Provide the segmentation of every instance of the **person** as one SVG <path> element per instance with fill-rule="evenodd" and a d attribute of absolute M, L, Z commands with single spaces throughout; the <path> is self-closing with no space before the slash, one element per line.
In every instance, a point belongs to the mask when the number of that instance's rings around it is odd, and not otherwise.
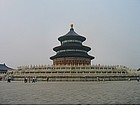
<path fill-rule="evenodd" d="M 33 76 L 32 83 L 35 83 L 35 78 Z"/>
<path fill-rule="evenodd" d="M 8 77 L 7 82 L 10 83 L 11 81 L 11 77 Z"/>
<path fill-rule="evenodd" d="M 24 79 L 24 83 L 27 83 L 28 80 L 26 76 Z"/>
<path fill-rule="evenodd" d="M 37 77 L 35 77 L 35 82 L 37 82 Z"/>
<path fill-rule="evenodd" d="M 47 83 L 49 81 L 49 77 L 47 77 Z"/>

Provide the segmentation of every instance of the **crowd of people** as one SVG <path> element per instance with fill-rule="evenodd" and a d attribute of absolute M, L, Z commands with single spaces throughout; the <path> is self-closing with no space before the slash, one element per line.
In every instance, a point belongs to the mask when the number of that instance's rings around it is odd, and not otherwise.
<path fill-rule="evenodd" d="M 37 82 L 37 78 L 35 77 L 34 76 L 31 80 L 30 76 L 29 78 L 25 77 L 24 79 L 24 83 L 27 83 L 29 80 L 29 84 L 30 82 L 34 83 Z"/>

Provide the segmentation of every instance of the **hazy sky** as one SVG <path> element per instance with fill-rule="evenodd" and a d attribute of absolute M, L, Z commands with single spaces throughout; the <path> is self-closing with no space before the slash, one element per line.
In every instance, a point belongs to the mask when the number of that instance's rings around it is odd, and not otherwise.
<path fill-rule="evenodd" d="M 84 43 L 84 45 L 90 46 L 92 50 L 88 53 L 96 57 L 92 62 L 92 64 L 117 65 L 123 65 L 136 69 L 140 67 L 140 0 L 0 0 L 0 63 L 5 63 L 9 66 L 15 68 L 19 66 L 31 65 L 53 64 L 49 57 L 55 54 L 52 48 L 60 44 L 57 39 L 68 32 L 70 28 L 70 24 L 73 23 L 76 32 L 81 35 L 85 36 L 87 39 Z"/>

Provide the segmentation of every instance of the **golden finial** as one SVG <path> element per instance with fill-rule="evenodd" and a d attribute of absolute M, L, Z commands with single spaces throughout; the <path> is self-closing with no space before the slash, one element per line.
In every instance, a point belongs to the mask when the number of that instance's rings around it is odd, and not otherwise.
<path fill-rule="evenodd" d="M 72 29 L 74 25 L 73 24 L 69 25 L 71 26 Z"/>

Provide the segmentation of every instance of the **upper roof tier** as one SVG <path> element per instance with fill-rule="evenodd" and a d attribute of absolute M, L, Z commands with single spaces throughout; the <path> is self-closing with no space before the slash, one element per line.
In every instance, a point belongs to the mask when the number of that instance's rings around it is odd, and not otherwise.
<path fill-rule="evenodd" d="M 86 40 L 86 38 L 77 34 L 74 30 L 73 25 L 72 23 L 71 26 L 71 27 L 69 32 L 65 35 L 58 38 L 59 41 L 61 42 L 65 40 L 77 40 L 82 41 L 82 42 Z"/>

